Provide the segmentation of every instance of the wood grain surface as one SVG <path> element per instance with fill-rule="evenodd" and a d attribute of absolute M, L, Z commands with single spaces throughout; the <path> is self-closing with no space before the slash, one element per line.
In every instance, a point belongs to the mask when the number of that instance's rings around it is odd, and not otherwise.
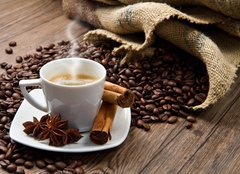
<path fill-rule="evenodd" d="M 84 170 L 90 174 L 103 174 L 107 173 L 112 174 L 136 174 L 140 173 L 145 174 L 164 174 L 187 173 L 196 174 L 200 173 L 207 174 L 219 173 L 226 174 L 236 174 L 240 173 L 240 100 L 240 78 L 237 78 L 235 83 L 225 97 L 213 106 L 209 108 L 198 116 L 198 120 L 193 129 L 189 130 L 184 128 L 185 122 L 180 120 L 177 124 L 172 125 L 166 124 L 153 124 L 150 132 L 145 132 L 136 128 L 131 128 L 128 136 L 125 142 L 118 147 L 104 151 L 91 153 L 79 154 L 85 160 Z M 0 62 L 6 61 L 13 64 L 17 55 L 24 55 L 28 53 L 34 52 L 37 46 L 59 41 L 63 39 L 69 39 L 67 32 L 71 21 L 64 16 L 61 9 L 61 0 L 0 0 Z M 75 23 L 74 38 L 81 38 L 82 34 L 89 30 L 90 26 Z M 11 40 L 17 41 L 18 46 L 14 48 L 14 54 L 8 55 L 4 52 Z M 27 170 L 27 173 L 40 173 L 40 169 Z M 6 173 L 0 169 L 0 174 Z"/>

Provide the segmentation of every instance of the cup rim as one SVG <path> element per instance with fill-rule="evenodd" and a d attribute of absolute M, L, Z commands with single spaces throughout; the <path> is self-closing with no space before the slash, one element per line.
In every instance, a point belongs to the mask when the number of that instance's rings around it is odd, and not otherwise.
<path fill-rule="evenodd" d="M 63 58 L 51 61 L 47 63 L 42 67 L 41 68 L 39 72 L 40 78 L 41 79 L 50 84 L 54 86 L 68 88 L 82 88 L 89 87 L 98 83 L 104 80 L 105 82 L 106 75 L 106 71 L 105 67 L 101 64 L 95 61 L 88 59 L 80 57 L 67 57 Z M 90 83 L 85 84 L 81 85 L 72 85 L 74 86 L 67 85 L 63 85 L 54 83 L 49 80 L 43 76 L 43 72 L 44 68 L 50 65 L 55 63 L 56 62 L 64 61 L 67 60 L 71 60 L 69 59 L 74 60 L 79 60 L 87 62 L 90 62 L 96 64 L 96 65 L 101 67 L 104 71 L 104 75 L 98 79 Z"/>

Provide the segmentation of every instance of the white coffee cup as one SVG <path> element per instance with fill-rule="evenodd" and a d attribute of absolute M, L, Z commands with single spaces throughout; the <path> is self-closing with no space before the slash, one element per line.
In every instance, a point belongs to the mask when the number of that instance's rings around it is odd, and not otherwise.
<path fill-rule="evenodd" d="M 104 84 L 106 76 L 106 69 L 100 64 L 94 61 L 82 58 L 65 58 L 63 59 L 55 60 L 48 63 L 43 66 L 40 70 L 40 79 L 21 80 L 19 83 L 21 91 L 26 100 L 32 105 L 38 109 L 47 112 L 51 114 L 60 114 L 63 120 L 68 120 L 69 126 L 74 128 L 78 128 L 82 132 L 91 130 L 92 125 L 95 117 L 99 109 L 100 104 L 104 89 Z M 65 74 L 67 73 L 86 74 L 97 78 L 96 80 L 90 83 L 82 85 L 70 86 L 58 84 L 53 82 L 49 80 L 53 77 L 61 74 Z M 33 98 L 27 91 L 25 88 L 29 86 L 40 86 L 43 90 L 45 97 L 46 101 L 44 105 L 39 102 L 37 98 Z"/>

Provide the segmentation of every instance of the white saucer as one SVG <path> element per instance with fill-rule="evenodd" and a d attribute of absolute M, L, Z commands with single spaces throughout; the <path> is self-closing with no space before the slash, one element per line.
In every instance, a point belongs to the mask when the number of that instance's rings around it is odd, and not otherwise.
<path fill-rule="evenodd" d="M 49 151 L 64 152 L 90 152 L 103 150 L 115 147 L 121 144 L 126 138 L 128 134 L 130 128 L 131 116 L 130 108 L 124 108 L 118 107 L 113 124 L 111 132 L 112 137 L 113 138 L 103 145 L 97 145 L 91 142 L 89 138 L 89 132 L 82 134 L 83 136 L 78 142 L 60 147 L 49 146 L 48 141 L 38 141 L 24 133 L 23 130 L 24 128 L 22 124 L 26 121 L 32 121 L 33 117 L 39 118 L 45 114 L 47 114 L 37 109 L 31 105 L 25 100 L 24 100 L 17 112 L 12 122 L 10 130 L 10 137 L 17 142 L 29 146 L 40 149 Z M 41 89 L 35 89 L 30 92 L 30 96 L 31 95 L 36 98 L 40 101 L 44 101 L 43 93 Z"/>

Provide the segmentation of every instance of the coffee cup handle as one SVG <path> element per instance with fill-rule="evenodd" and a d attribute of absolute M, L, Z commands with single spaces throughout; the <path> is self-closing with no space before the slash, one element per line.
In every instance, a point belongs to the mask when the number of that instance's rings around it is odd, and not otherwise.
<path fill-rule="evenodd" d="M 46 112 L 48 111 L 47 107 L 47 103 L 42 104 L 35 99 L 30 95 L 26 89 L 26 87 L 31 86 L 41 86 L 39 87 L 43 86 L 41 84 L 41 79 L 33 79 L 29 80 L 20 80 L 19 84 L 20 88 L 21 91 L 26 100 L 32 105 L 38 109 L 43 111 Z"/>

